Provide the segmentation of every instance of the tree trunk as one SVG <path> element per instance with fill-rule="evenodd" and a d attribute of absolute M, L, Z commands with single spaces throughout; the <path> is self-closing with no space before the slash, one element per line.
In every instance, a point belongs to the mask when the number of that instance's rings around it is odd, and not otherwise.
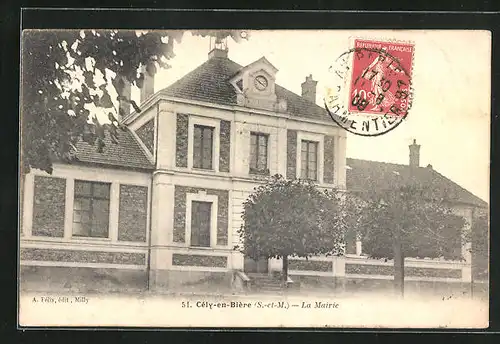
<path fill-rule="evenodd" d="M 402 244 L 400 240 L 396 239 L 394 243 L 394 287 L 396 292 L 402 299 L 404 296 L 404 255 L 402 247 Z"/>
<path fill-rule="evenodd" d="M 283 258 L 282 275 L 283 282 L 283 286 L 286 287 L 287 279 L 288 281 L 288 256 L 284 255 Z"/>

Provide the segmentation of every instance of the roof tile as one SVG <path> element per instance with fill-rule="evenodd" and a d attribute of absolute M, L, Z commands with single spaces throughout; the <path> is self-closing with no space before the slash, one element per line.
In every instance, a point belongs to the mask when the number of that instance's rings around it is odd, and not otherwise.
<path fill-rule="evenodd" d="M 76 146 L 77 150 L 76 157 L 76 161 L 87 163 L 90 163 L 130 168 L 145 169 L 149 170 L 155 168 L 147 157 L 132 133 L 128 129 L 124 131 L 118 130 L 118 143 L 113 143 L 111 139 L 110 134 L 106 131 L 105 137 L 104 141 L 105 145 L 102 152 L 97 152 L 97 147 L 89 144 L 83 141 L 79 141 Z"/>
<path fill-rule="evenodd" d="M 236 98 L 236 91 L 229 81 L 239 70 L 244 67 L 229 59 L 222 57 L 213 57 L 169 86 L 159 92 L 164 95 L 192 100 L 203 101 L 225 105 L 237 105 Z M 287 103 L 287 112 L 295 116 L 315 119 L 330 120 L 329 116 L 325 109 L 310 101 L 288 90 L 281 86 L 276 85 L 276 94 L 278 99 L 285 99 Z"/>

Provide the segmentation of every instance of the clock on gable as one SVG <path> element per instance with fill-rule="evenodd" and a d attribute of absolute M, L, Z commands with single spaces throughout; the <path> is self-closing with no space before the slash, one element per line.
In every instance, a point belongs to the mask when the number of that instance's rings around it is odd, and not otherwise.
<path fill-rule="evenodd" d="M 277 106 L 277 102 L 276 87 L 275 83 L 277 70 L 264 56 L 256 61 L 240 69 L 229 81 L 234 88 L 237 104 L 243 106 L 247 107 L 274 111 Z"/>
<path fill-rule="evenodd" d="M 260 91 L 264 91 L 268 86 L 269 83 L 268 82 L 267 78 L 261 75 L 260 75 L 254 78 L 254 84 L 257 90 L 258 89 Z"/>

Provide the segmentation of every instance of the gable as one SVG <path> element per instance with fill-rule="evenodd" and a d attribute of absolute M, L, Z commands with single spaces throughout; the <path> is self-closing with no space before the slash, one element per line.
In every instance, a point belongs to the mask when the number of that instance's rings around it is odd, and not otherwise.
<path fill-rule="evenodd" d="M 241 106 L 264 109 L 272 111 L 277 110 L 277 97 L 275 91 L 275 82 L 277 69 L 266 59 L 264 57 L 240 69 L 229 81 L 234 88 L 237 94 L 237 104 Z"/>
<path fill-rule="evenodd" d="M 150 119 L 144 124 L 140 127 L 135 130 L 135 132 L 138 137 L 142 142 L 148 150 L 151 155 L 155 154 L 154 153 L 154 129 L 155 131 L 154 119 Z"/>

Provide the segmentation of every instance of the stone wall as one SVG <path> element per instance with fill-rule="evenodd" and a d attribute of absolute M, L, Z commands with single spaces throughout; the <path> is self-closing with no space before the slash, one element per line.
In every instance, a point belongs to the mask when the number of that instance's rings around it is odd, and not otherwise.
<path fill-rule="evenodd" d="M 319 271 L 323 272 L 332 271 L 332 262 L 330 261 L 305 260 L 290 259 L 289 262 L 289 270 L 310 271 Z"/>
<path fill-rule="evenodd" d="M 231 121 L 220 120 L 220 142 L 219 165 L 219 171 L 224 172 L 230 172 L 230 151 L 231 129 Z"/>
<path fill-rule="evenodd" d="M 435 268 L 417 267 L 405 266 L 405 276 L 420 277 L 454 278 L 459 279 L 462 277 L 462 269 Z M 345 269 L 346 274 L 382 275 L 392 276 L 394 272 L 394 267 L 391 265 L 383 265 L 361 264 L 346 264 Z"/>
<path fill-rule="evenodd" d="M 227 256 L 204 255 L 200 255 L 180 254 L 174 253 L 172 256 L 172 265 L 177 266 L 195 266 L 210 267 L 227 268 L 227 260 L 228 262 Z"/>
<path fill-rule="evenodd" d="M 34 181 L 33 225 L 32 234 L 35 236 L 64 237 L 65 206 L 66 184 L 66 180 L 62 178 L 35 176 Z"/>
<path fill-rule="evenodd" d="M 176 129 L 176 167 L 187 167 L 188 157 L 188 136 L 189 116 L 185 114 L 177 114 Z"/>
<path fill-rule="evenodd" d="M 142 265 L 146 264 L 146 253 L 114 252 L 96 251 L 80 250 L 58 249 L 26 248 L 21 248 L 20 253 L 20 259 L 24 261 L 43 261 L 66 262 L 91 263 L 121 264 Z"/>
<path fill-rule="evenodd" d="M 291 130 L 287 130 L 287 173 L 286 177 L 289 179 L 296 179 L 296 173 L 297 163 L 296 159 L 297 149 L 297 131 Z"/>
<path fill-rule="evenodd" d="M 146 240 L 147 222 L 148 197 L 148 188 L 144 186 L 126 185 L 120 185 L 118 232 L 118 241 L 130 241 L 145 242 Z"/>

